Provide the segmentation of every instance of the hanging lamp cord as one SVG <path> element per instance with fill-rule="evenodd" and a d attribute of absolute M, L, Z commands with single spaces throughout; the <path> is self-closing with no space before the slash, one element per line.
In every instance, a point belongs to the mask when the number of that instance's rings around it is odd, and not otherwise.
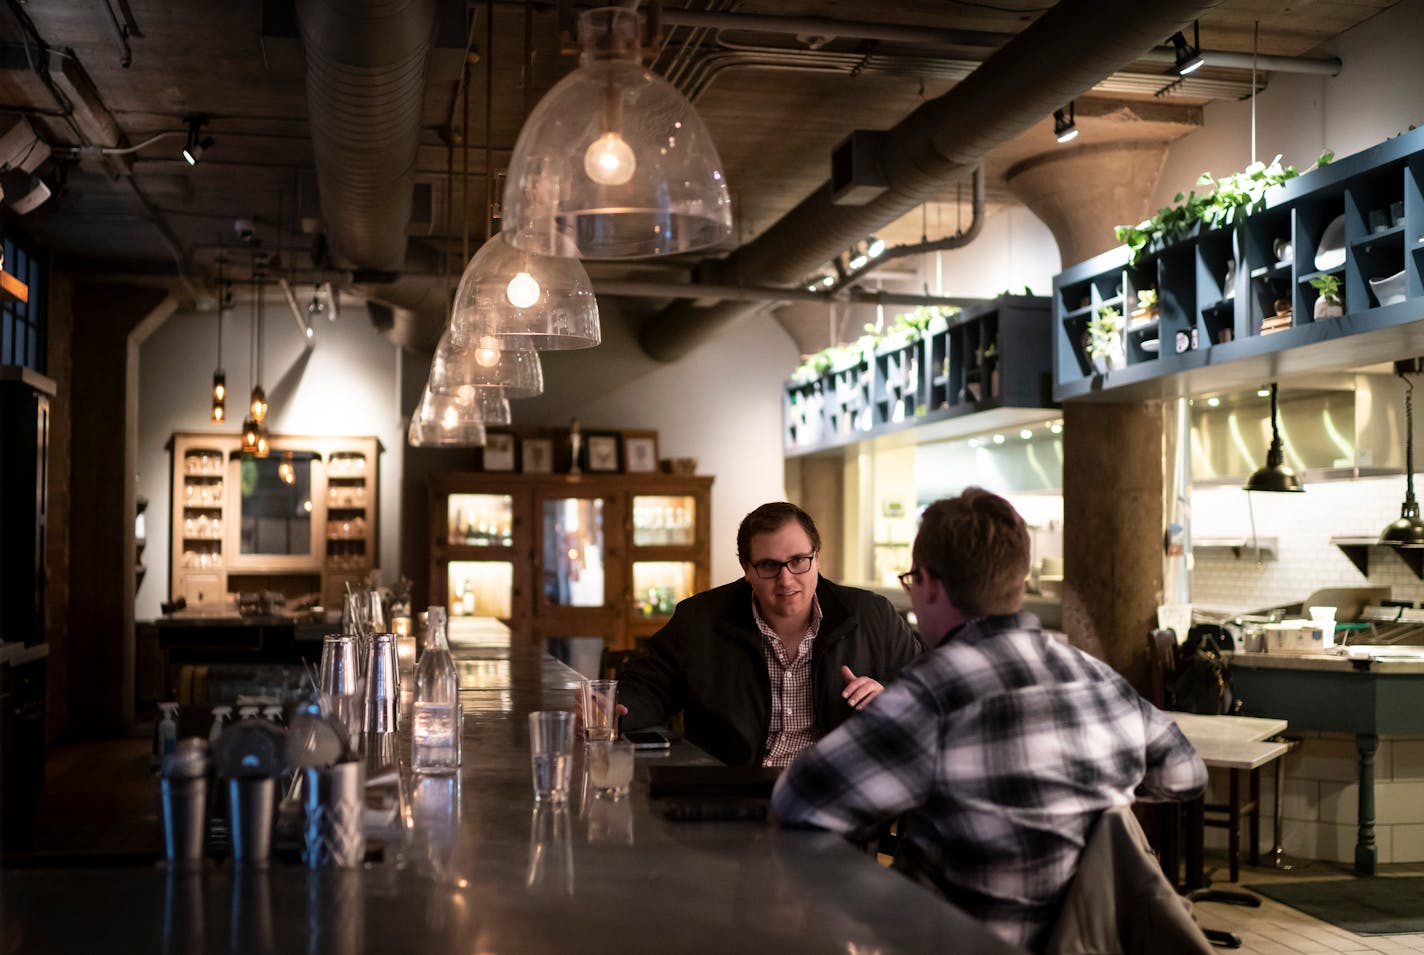
<path fill-rule="evenodd" d="M 1412 402 L 1414 387 L 1414 383 L 1408 376 L 1401 372 L 1399 376 L 1403 381 L 1406 387 L 1405 403 L 1406 419 L 1406 506 L 1416 504 L 1413 477 L 1414 473 L 1413 456 L 1413 429 Z"/>

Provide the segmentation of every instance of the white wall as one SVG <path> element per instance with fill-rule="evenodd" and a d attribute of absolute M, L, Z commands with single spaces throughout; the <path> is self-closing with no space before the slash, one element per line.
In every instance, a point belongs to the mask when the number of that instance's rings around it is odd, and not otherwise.
<path fill-rule="evenodd" d="M 736 529 L 742 518 L 760 503 L 786 498 L 782 446 L 782 385 L 799 359 L 793 342 L 770 316 L 758 315 L 736 322 L 681 360 L 666 364 L 649 359 L 636 342 L 637 317 L 628 315 L 611 299 L 600 303 L 604 342 L 595 350 L 544 354 L 545 395 L 511 404 L 515 426 L 563 427 L 576 415 L 585 428 L 657 429 L 660 457 L 697 457 L 699 474 L 713 475 L 712 581 L 718 584 L 742 575 L 735 554 Z"/>
<path fill-rule="evenodd" d="M 1303 171 L 1328 147 L 1340 158 L 1375 145 L 1415 125 L 1424 124 L 1424 57 L 1420 57 L 1420 39 L 1424 34 L 1424 0 L 1405 0 L 1339 37 L 1327 51 L 1343 60 L 1341 73 L 1334 77 L 1273 74 L 1268 88 L 1256 98 L 1256 158 L 1267 161 L 1277 154 Z M 1214 102 L 1205 107 L 1203 128 L 1172 145 L 1150 208 L 1155 209 L 1170 203 L 1176 192 L 1191 190 L 1203 170 L 1219 176 L 1239 171 L 1251 162 L 1251 103 L 1247 102 Z M 1275 27 L 1271 22 L 1262 22 L 1263 36 Z"/>
<path fill-rule="evenodd" d="M 399 503 L 404 429 L 399 410 L 397 348 L 376 333 L 362 308 L 347 306 L 336 323 L 317 322 L 315 344 L 309 353 L 284 300 L 274 293 L 264 305 L 263 382 L 271 407 L 268 423 L 272 432 L 311 435 L 376 435 L 385 449 L 380 461 L 380 565 L 385 581 L 394 580 L 398 573 Z M 170 575 L 170 457 L 164 446 L 174 431 L 238 431 L 251 387 L 251 306 L 241 298 L 224 316 L 224 363 L 228 393 L 229 424 L 215 427 L 209 419 L 211 377 L 217 357 L 217 315 L 213 313 L 176 313 L 142 345 L 139 361 L 139 399 L 138 492 L 150 500 L 145 519 L 148 542 L 143 561 L 149 570 L 136 596 L 136 619 L 149 619 L 160 615 L 160 603 L 168 598 Z"/>

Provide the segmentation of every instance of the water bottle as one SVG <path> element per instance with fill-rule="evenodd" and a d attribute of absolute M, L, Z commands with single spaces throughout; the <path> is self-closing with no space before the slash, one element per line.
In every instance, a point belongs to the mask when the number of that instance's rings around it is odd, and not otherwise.
<path fill-rule="evenodd" d="M 412 769 L 419 773 L 440 774 L 453 773 L 458 769 L 460 758 L 459 740 L 461 732 L 457 675 L 447 642 L 445 607 L 433 606 L 428 609 L 425 645 L 416 669 L 412 730 Z"/>
<path fill-rule="evenodd" d="M 157 726 L 156 754 L 161 758 L 172 752 L 177 741 L 178 729 L 177 721 L 178 703 L 174 702 L 163 702 L 158 705 L 163 715 Z"/>

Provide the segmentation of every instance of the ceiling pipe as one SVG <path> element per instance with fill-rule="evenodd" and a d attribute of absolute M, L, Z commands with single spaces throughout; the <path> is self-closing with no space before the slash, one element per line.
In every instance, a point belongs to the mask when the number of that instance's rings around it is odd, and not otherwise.
<path fill-rule="evenodd" d="M 662 17 L 665 24 L 775 34 L 872 40 L 913 45 L 917 47 L 939 46 L 998 49 L 1015 40 L 1016 34 L 843 20 L 833 18 L 776 16 L 751 13 L 732 13 L 664 8 Z M 1311 57 L 1262 54 L 1255 56 L 1255 68 L 1263 71 L 1338 76 L 1342 63 L 1337 57 Z M 1202 55 L 1209 66 L 1251 70 L 1253 54 L 1246 52 L 1203 50 Z M 1150 49 L 1135 57 L 1138 62 L 1176 64 L 1176 52 L 1169 43 Z"/>
<path fill-rule="evenodd" d="M 834 204 L 830 180 L 824 183 L 783 218 L 709 270 L 712 284 L 778 285 L 798 282 L 844 249 L 939 194 L 948 185 L 968 173 L 996 147 L 1018 135 L 1138 57 L 1216 4 L 1213 0 L 1165 0 L 1147 5 L 1136 0 L 1063 0 L 946 94 L 925 103 L 883 135 L 882 162 L 888 189 L 861 207 Z M 704 308 L 680 301 L 652 317 L 643 327 L 639 340 L 646 354 L 660 361 L 675 361 L 756 308 L 745 303 L 725 302 Z M 1072 58 L 1061 55 L 1064 50 L 1078 51 Z"/>
<path fill-rule="evenodd" d="M 297 0 L 296 11 L 306 57 L 306 90 L 319 194 L 327 239 L 334 262 L 341 267 L 398 271 L 404 262 L 425 90 L 426 66 L 435 31 L 435 0 Z"/>
<path fill-rule="evenodd" d="M 982 298 L 931 295 L 877 291 L 854 287 L 837 292 L 814 292 L 809 290 L 772 287 L 754 287 L 631 280 L 593 280 L 595 295 L 658 298 L 671 298 L 710 301 L 811 303 L 845 302 L 856 304 L 899 306 L 950 306 L 962 308 L 983 302 Z"/>

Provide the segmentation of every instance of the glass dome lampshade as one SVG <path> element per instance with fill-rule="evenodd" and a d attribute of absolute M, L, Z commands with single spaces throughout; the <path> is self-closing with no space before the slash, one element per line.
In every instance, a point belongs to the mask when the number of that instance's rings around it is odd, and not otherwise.
<path fill-rule="evenodd" d="M 601 340 L 598 308 L 592 286 L 571 239 L 565 236 L 554 243 L 560 255 L 545 255 L 512 247 L 501 232 L 486 242 L 470 260 L 459 283 L 452 309 L 450 327 L 452 341 L 461 346 L 491 335 L 512 346 L 530 346 L 538 350 L 567 350 L 597 346 Z"/>
<path fill-rule="evenodd" d="M 457 395 L 436 395 L 427 387 L 412 417 L 408 431 L 408 442 L 414 447 L 467 447 L 482 446 L 485 442 L 485 424 L 478 417 L 476 405 L 463 403 Z"/>
<path fill-rule="evenodd" d="M 454 345 L 448 328 L 436 348 L 431 366 L 428 389 L 438 395 L 455 395 L 464 387 L 501 389 L 502 397 L 514 399 L 535 397 L 543 393 L 542 368 L 536 351 L 530 346 L 512 347 L 491 336 L 486 336 L 466 347 Z"/>
<path fill-rule="evenodd" d="M 502 427 L 512 425 L 512 414 L 509 400 L 504 395 L 502 389 L 495 387 L 468 387 L 461 389 L 457 396 L 463 401 L 472 402 L 486 426 Z"/>
<path fill-rule="evenodd" d="M 690 103 L 672 85 L 642 65 L 636 11 L 606 7 L 586 11 L 579 17 L 580 67 L 557 83 L 535 107 L 519 133 L 509 165 L 504 198 L 504 221 L 512 243 L 524 250 L 559 256 L 557 235 L 571 235 L 580 258 L 623 259 L 675 254 L 714 246 L 732 233 L 731 205 L 722 164 L 708 131 Z"/>

